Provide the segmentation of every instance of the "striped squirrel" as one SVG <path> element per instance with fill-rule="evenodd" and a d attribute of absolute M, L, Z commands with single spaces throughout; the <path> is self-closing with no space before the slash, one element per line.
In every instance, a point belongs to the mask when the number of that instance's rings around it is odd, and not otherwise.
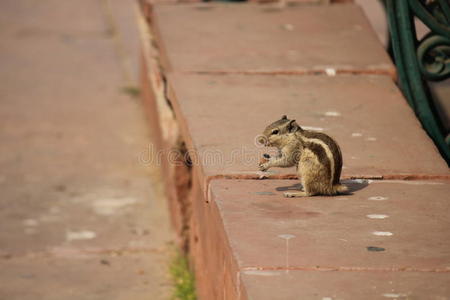
<path fill-rule="evenodd" d="M 288 167 L 297 166 L 297 171 L 303 186 L 303 191 L 295 192 L 284 192 L 285 197 L 295 197 L 321 195 L 334 195 L 347 192 L 348 190 L 346 186 L 340 184 L 340 177 L 342 166 L 342 155 L 339 147 L 335 141 L 326 134 L 302 129 L 294 120 L 289 120 L 285 114 L 282 118 L 267 126 L 258 142 L 266 146 L 275 147 L 279 150 L 278 156 L 271 157 L 266 153 L 259 165 L 260 171 L 265 171 L 272 167 Z"/>

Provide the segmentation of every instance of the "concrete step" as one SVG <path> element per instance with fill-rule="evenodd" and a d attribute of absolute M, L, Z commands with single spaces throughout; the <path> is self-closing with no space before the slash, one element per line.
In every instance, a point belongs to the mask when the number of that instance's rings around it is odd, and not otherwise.
<path fill-rule="evenodd" d="M 229 272 L 237 276 L 236 286 L 247 295 L 242 299 L 296 299 L 300 298 L 363 299 L 381 299 L 392 294 L 402 295 L 393 298 L 410 298 L 445 299 L 450 292 L 449 243 L 446 238 L 449 233 L 450 223 L 446 215 L 449 208 L 448 197 L 450 190 L 450 181 L 346 181 L 353 194 L 334 197 L 322 197 L 287 199 L 281 195 L 284 191 L 298 188 L 295 181 L 271 180 L 260 181 L 246 180 L 214 180 L 211 184 L 209 207 L 197 208 L 207 211 L 216 210 L 210 214 L 219 216 L 218 222 L 206 224 L 199 218 L 200 226 L 222 226 L 227 238 L 221 243 L 235 261 L 235 270 L 224 269 L 219 271 Z"/>
<path fill-rule="evenodd" d="M 257 167 L 262 153 L 271 150 L 257 145 L 256 140 L 257 135 L 261 134 L 265 127 L 285 114 L 306 129 L 322 131 L 334 137 L 341 147 L 344 160 L 343 176 L 365 178 L 396 178 L 440 176 L 449 177 L 448 168 L 435 147 L 422 128 L 402 96 L 389 77 L 368 75 L 312 76 L 222 75 L 191 75 L 173 74 L 168 77 L 170 91 L 169 95 L 182 130 L 189 146 L 193 160 L 206 180 L 220 176 L 240 178 L 257 178 L 262 175 Z M 279 178 L 296 176 L 295 168 L 287 169 L 274 169 L 264 176 Z"/>
<path fill-rule="evenodd" d="M 150 17 L 161 51 L 164 67 L 167 71 L 184 72 L 233 73 L 294 73 L 347 72 L 377 73 L 395 75 L 395 69 L 378 40 L 360 8 L 353 4 L 346 4 L 318 6 L 313 5 L 297 6 L 281 9 L 277 6 L 250 4 L 208 4 L 173 5 L 156 4 Z"/>

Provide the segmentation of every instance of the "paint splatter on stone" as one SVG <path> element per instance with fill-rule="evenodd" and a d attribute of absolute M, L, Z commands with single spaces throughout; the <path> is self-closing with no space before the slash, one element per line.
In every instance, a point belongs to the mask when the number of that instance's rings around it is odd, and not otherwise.
<path fill-rule="evenodd" d="M 373 197 L 369 197 L 368 200 L 377 201 L 381 201 L 389 199 L 387 198 L 389 197 L 377 196 L 371 196 Z"/>
<path fill-rule="evenodd" d="M 295 235 L 289 234 L 280 234 L 282 235 L 278 235 L 278 237 L 288 240 L 295 237 Z"/>
<path fill-rule="evenodd" d="M 368 218 L 373 219 L 385 219 L 389 217 L 388 215 L 382 214 L 371 214 L 367 215 Z"/>
<path fill-rule="evenodd" d="M 336 69 L 332 68 L 327 68 L 326 67 L 325 72 L 328 76 L 334 77 L 332 76 L 336 76 Z"/>
<path fill-rule="evenodd" d="M 325 112 L 325 116 L 334 117 L 342 116 L 341 115 L 341 113 L 334 111 L 327 111 L 329 112 Z"/>
<path fill-rule="evenodd" d="M 359 184 L 367 184 L 371 183 L 371 180 L 365 179 L 351 179 L 349 180 L 345 180 L 344 182 L 354 183 Z"/>
<path fill-rule="evenodd" d="M 354 134 L 353 132 L 351 136 L 354 137 L 361 137 L 362 135 L 362 133 L 354 132 Z"/>
<path fill-rule="evenodd" d="M 382 231 L 374 231 L 372 234 L 376 236 L 392 236 L 393 234 L 392 232 Z"/>
<path fill-rule="evenodd" d="M 385 251 L 385 248 L 373 246 L 368 246 L 367 249 L 368 251 L 375 252 L 380 252 Z"/>
<path fill-rule="evenodd" d="M 407 295 L 406 294 L 394 293 L 386 293 L 382 295 L 383 297 L 390 298 L 400 298 L 407 297 Z"/>

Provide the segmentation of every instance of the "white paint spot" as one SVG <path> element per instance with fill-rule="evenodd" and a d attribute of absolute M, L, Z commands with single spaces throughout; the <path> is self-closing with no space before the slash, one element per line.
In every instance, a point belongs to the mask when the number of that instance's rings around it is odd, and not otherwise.
<path fill-rule="evenodd" d="M 288 240 L 295 237 L 295 235 L 289 234 L 280 234 L 282 235 L 278 235 L 278 237 Z"/>
<path fill-rule="evenodd" d="M 288 31 L 293 31 L 294 29 L 294 25 L 290 24 L 283 24 L 283 28 Z"/>
<path fill-rule="evenodd" d="M 336 69 L 332 68 L 327 68 L 326 67 L 325 72 L 328 76 L 336 76 Z"/>
<path fill-rule="evenodd" d="M 324 128 L 311 126 L 302 126 L 301 125 L 302 129 L 307 130 L 320 131 L 324 131 Z"/>
<path fill-rule="evenodd" d="M 370 141 L 375 141 L 378 139 L 374 137 L 369 137 L 365 140 Z"/>
<path fill-rule="evenodd" d="M 23 222 L 23 223 L 25 226 L 29 226 L 33 227 L 38 225 L 38 221 L 34 219 L 25 219 Z"/>
<path fill-rule="evenodd" d="M 70 242 L 70 241 L 77 240 L 84 240 L 93 239 L 96 237 L 96 233 L 92 231 L 84 230 L 86 231 L 70 231 L 66 232 L 66 240 Z"/>
<path fill-rule="evenodd" d="M 243 274 L 249 275 L 266 276 L 276 276 L 280 275 L 280 272 L 274 271 L 256 270 L 248 270 L 243 272 L 245 273 Z"/>
<path fill-rule="evenodd" d="M 389 197 L 377 196 L 371 196 L 373 197 L 369 197 L 368 200 L 377 201 L 381 201 L 389 199 L 387 198 Z"/>
<path fill-rule="evenodd" d="M 360 159 L 354 156 L 351 156 L 351 159 L 356 159 L 354 160 L 358 159 Z"/>
<path fill-rule="evenodd" d="M 322 297 L 322 300 L 333 300 L 333 298 L 329 297 Z"/>
<path fill-rule="evenodd" d="M 407 295 L 406 294 L 392 293 L 386 293 L 382 295 L 387 298 L 396 298 L 407 297 Z"/>
<path fill-rule="evenodd" d="M 354 183 L 361 184 L 370 183 L 369 180 L 365 179 L 352 179 L 348 180 L 343 181 L 345 182 Z"/>
<path fill-rule="evenodd" d="M 373 235 L 380 236 L 392 236 L 393 234 L 392 232 L 376 231 L 372 233 Z"/>
<path fill-rule="evenodd" d="M 388 215 L 382 214 L 371 214 L 367 215 L 368 218 L 373 219 L 385 219 L 389 217 Z"/>
<path fill-rule="evenodd" d="M 334 111 L 327 111 L 329 112 L 325 112 L 325 116 L 336 117 L 341 116 L 341 113 Z"/>
<path fill-rule="evenodd" d="M 353 132 L 351 136 L 354 137 L 361 137 L 362 135 L 362 133 L 354 132 L 354 134 Z"/>
<path fill-rule="evenodd" d="M 94 201 L 93 206 L 95 212 L 100 215 L 112 215 L 124 207 L 130 205 L 134 204 L 138 201 L 134 198 L 109 198 L 105 199 L 101 199 Z"/>

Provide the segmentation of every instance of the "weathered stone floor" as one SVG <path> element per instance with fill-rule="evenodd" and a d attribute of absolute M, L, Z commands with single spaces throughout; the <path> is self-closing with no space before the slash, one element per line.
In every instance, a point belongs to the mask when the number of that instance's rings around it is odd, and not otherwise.
<path fill-rule="evenodd" d="M 146 150 L 150 144 L 148 125 L 139 99 L 123 92 L 123 88 L 136 83 L 137 74 L 137 35 L 132 1 L 57 1 L 7 0 L 0 3 L 0 265 L 0 299 L 20 300 L 57 299 L 168 299 L 170 284 L 166 272 L 171 238 L 165 202 L 154 172 L 147 164 Z"/>

